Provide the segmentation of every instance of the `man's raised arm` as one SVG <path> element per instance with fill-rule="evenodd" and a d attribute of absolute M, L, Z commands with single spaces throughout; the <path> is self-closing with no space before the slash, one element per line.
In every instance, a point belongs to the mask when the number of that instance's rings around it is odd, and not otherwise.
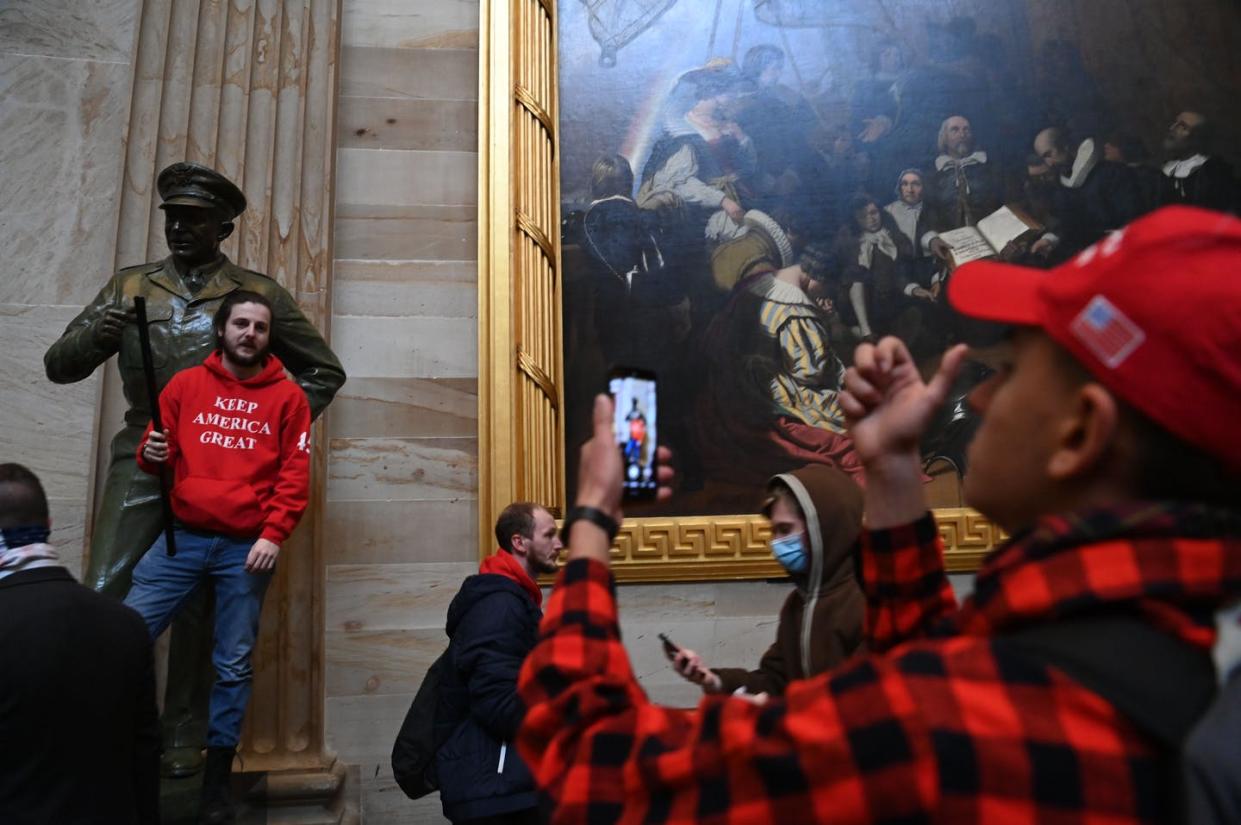
<path fill-rule="evenodd" d="M 694 824 L 701 822 L 807 822 L 858 823 L 925 819 L 939 805 L 935 749 L 920 705 L 911 699 L 910 673 L 926 664 L 857 657 L 833 672 L 790 684 L 787 695 L 760 705 L 732 696 L 706 696 L 695 713 L 652 705 L 636 680 L 620 635 L 613 580 L 608 565 L 609 534 L 597 522 L 620 518 L 620 457 L 611 433 L 612 403 L 601 395 L 594 407 L 594 437 L 582 448 L 577 505 L 600 511 L 569 525 L 569 558 L 548 604 L 539 641 L 523 665 L 518 688 L 527 711 L 518 739 L 520 751 L 551 803 L 551 823 L 656 822 Z M 661 485 L 669 476 L 666 453 L 661 465 Z"/>
<path fill-rule="evenodd" d="M 906 347 L 898 338 L 888 337 L 875 344 L 859 345 L 839 399 L 856 451 L 866 470 L 865 527 L 861 537 L 863 586 L 868 602 L 866 628 L 868 649 L 879 653 L 921 634 L 957 608 L 943 565 L 942 548 L 933 517 L 928 513 L 923 492 L 920 444 L 932 417 L 944 402 L 965 358 L 966 348 L 963 344 L 946 351 L 940 369 L 928 384 L 923 382 Z"/>

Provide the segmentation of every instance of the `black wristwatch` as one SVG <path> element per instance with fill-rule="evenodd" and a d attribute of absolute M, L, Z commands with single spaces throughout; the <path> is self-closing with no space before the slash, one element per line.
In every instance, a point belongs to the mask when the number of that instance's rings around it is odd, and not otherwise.
<path fill-rule="evenodd" d="M 581 520 L 588 521 L 596 525 L 606 533 L 609 543 L 613 542 L 619 531 L 620 525 L 616 520 L 600 509 L 587 506 L 575 506 L 568 513 L 561 529 L 561 540 L 567 547 L 569 540 L 569 533 L 574 522 Z"/>

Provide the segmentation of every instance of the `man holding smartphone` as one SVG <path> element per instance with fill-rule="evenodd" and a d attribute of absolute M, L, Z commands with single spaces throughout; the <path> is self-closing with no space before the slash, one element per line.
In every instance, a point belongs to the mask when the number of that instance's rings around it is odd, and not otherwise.
<path fill-rule="evenodd" d="M 960 313 L 1015 326 L 991 377 L 969 399 L 982 418 L 965 480 L 966 499 L 1014 537 L 986 558 L 972 595 L 958 608 L 945 572 L 936 524 L 923 499 L 919 443 L 966 357 L 964 345 L 949 349 L 936 376 L 924 383 L 906 347 L 895 337 L 859 347 L 840 400 L 867 477 L 862 555 L 868 652 L 759 706 L 721 696 L 705 696 L 695 714 L 652 706 L 635 679 L 621 639 L 609 562 L 609 530 L 620 517 L 619 457 L 611 440 L 611 403 L 605 396 L 595 400 L 595 437 L 583 447 L 576 505 L 566 520 L 570 550 L 520 686 L 528 709 L 519 744 L 553 805 L 552 823 L 990 822 L 1178 822 L 1178 791 L 1171 779 L 1182 736 L 1208 705 L 1215 683 L 1211 657 L 1215 611 L 1241 597 L 1241 442 L 1235 431 L 1241 416 L 1241 220 L 1181 206 L 1155 211 L 1050 272 L 980 261 L 959 268 L 948 285 L 949 300 Z M 1093 650 L 1121 662 L 1136 704 L 1087 675 L 1095 657 L 1069 655 L 1089 641 Z M 1139 722 L 1140 705 L 1180 727 L 1171 731 Z"/>
<path fill-rule="evenodd" d="M 770 524 L 772 555 L 789 575 L 795 585 L 781 609 L 775 639 L 763 655 L 756 669 L 708 667 L 694 650 L 679 649 L 669 656 L 677 673 L 710 694 L 743 692 L 750 695 L 782 695 L 790 682 L 827 671 L 847 659 L 861 645 L 865 600 L 856 579 L 855 546 L 861 529 L 863 502 L 860 486 L 844 473 L 827 465 L 811 465 L 772 477 L 760 511 Z"/>

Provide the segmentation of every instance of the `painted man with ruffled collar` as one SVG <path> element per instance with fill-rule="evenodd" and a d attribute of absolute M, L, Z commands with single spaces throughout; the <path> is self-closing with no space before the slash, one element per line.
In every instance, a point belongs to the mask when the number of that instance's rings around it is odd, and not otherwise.
<path fill-rule="evenodd" d="M 1116 230 L 1143 214 L 1148 206 L 1136 173 L 1124 164 L 1104 159 L 1103 142 L 1090 137 L 1076 142 L 1064 128 L 1050 127 L 1039 132 L 1034 141 L 1033 150 L 1059 178 L 1060 187 L 1054 191 L 1052 208 L 1058 229 L 1054 235 L 1043 235 L 1031 250 L 1039 253 L 1049 241 L 1060 257 L 1073 254 L 1097 241 L 1110 231 Z"/>
<path fill-rule="evenodd" d="M 986 151 L 977 148 L 971 122 L 962 115 L 952 115 L 941 123 L 937 142 L 938 154 L 934 161 L 934 173 L 928 197 L 944 217 L 946 228 L 972 226 L 1003 205 L 1004 183 L 1000 166 Z"/>
<path fill-rule="evenodd" d="M 226 296 L 240 289 L 259 293 L 272 302 L 272 349 L 307 396 L 312 415 L 320 414 L 346 379 L 341 363 L 289 293 L 272 278 L 236 265 L 219 249 L 247 204 L 243 191 L 221 174 L 197 163 L 179 162 L 164 169 L 157 178 L 169 257 L 121 270 L 112 277 L 44 355 L 47 377 L 55 383 L 72 383 L 85 379 L 116 354 L 127 406 L 124 427 L 113 437 L 103 494 L 96 509 L 89 559 L 82 581 L 94 589 L 122 600 L 130 588 L 131 570 L 161 532 L 162 516 L 157 478 L 137 470 L 136 448 L 150 416 L 133 298 L 145 297 L 156 384 L 162 389 L 177 371 L 200 364 L 217 345 L 211 319 Z M 176 712 L 173 696 L 189 690 L 179 682 L 198 677 L 200 654 L 183 652 L 203 635 L 201 626 L 193 630 L 174 625 L 167 723 Z M 177 730 L 166 733 L 165 771 L 175 775 L 196 772 L 200 765 L 201 732 Z"/>
<path fill-rule="evenodd" d="M 1166 161 L 1163 167 L 1163 204 L 1184 204 L 1236 213 L 1241 207 L 1241 196 L 1232 168 L 1226 161 L 1210 152 L 1213 124 L 1202 114 L 1195 111 L 1182 111 L 1170 126 L 1163 140 Z"/>

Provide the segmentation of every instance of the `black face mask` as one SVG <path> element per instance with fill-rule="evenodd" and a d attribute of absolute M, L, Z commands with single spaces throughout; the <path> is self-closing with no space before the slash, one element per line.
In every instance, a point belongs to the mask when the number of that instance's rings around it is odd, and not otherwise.
<path fill-rule="evenodd" d="M 0 549 L 9 548 L 17 548 L 32 544 L 46 543 L 50 534 L 50 527 L 46 525 L 30 525 L 5 528 L 0 528 Z"/>

